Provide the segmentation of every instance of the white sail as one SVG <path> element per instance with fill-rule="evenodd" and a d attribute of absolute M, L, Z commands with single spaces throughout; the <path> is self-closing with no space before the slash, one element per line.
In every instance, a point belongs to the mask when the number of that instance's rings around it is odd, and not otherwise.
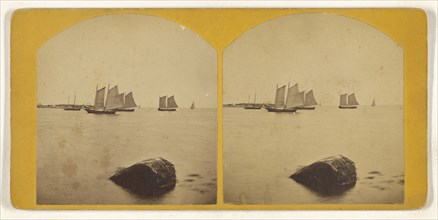
<path fill-rule="evenodd" d="M 357 101 L 354 93 L 353 93 L 349 95 L 348 98 L 348 105 L 359 105 L 359 103 Z"/>
<path fill-rule="evenodd" d="M 120 94 L 118 92 L 118 88 L 119 87 L 115 86 L 109 90 L 107 96 L 105 107 L 107 109 L 113 109 L 122 108 L 123 106 L 123 102 L 120 98 Z"/>
<path fill-rule="evenodd" d="M 346 106 L 347 104 L 347 94 L 342 94 L 340 97 L 340 106 Z"/>
<path fill-rule="evenodd" d="M 178 107 L 175 101 L 174 96 L 172 96 L 168 98 L 167 101 L 167 107 L 170 108 L 178 108 Z"/>
<path fill-rule="evenodd" d="M 306 93 L 305 98 L 304 105 L 307 106 L 313 106 L 318 104 L 315 99 L 313 92 L 313 90 L 310 90 L 310 91 Z"/>
<path fill-rule="evenodd" d="M 299 93 L 298 93 L 291 96 L 290 101 L 290 102 L 286 104 L 286 107 L 287 109 L 296 107 L 305 105 L 304 104 L 304 91 Z"/>
<path fill-rule="evenodd" d="M 285 90 L 286 86 L 286 85 L 283 86 L 277 89 L 276 93 L 275 102 L 275 108 L 280 108 L 284 107 Z"/>
<path fill-rule="evenodd" d="M 288 93 L 293 95 L 299 93 L 299 90 L 297 82 L 296 84 L 289 88 L 289 89 Z"/>
<path fill-rule="evenodd" d="M 120 93 L 118 97 L 123 105 L 124 106 L 125 106 L 124 102 L 125 104 L 125 100 L 124 93 L 121 93 L 121 95 Z"/>
<path fill-rule="evenodd" d="M 137 106 L 134 100 L 132 92 L 128 93 L 125 97 L 124 108 L 132 108 Z"/>
<path fill-rule="evenodd" d="M 159 108 L 166 108 L 166 96 L 161 96 L 163 97 L 159 97 Z"/>
<path fill-rule="evenodd" d="M 96 93 L 94 105 L 94 109 L 102 109 L 104 108 L 104 104 L 105 90 L 106 89 L 104 86 L 103 88 L 96 91 Z"/>
<path fill-rule="evenodd" d="M 298 84 L 297 84 L 293 85 L 294 86 L 288 88 L 288 90 L 286 100 L 286 108 L 290 108 L 292 100 L 292 98 L 294 95 L 299 93 L 298 86 Z"/>

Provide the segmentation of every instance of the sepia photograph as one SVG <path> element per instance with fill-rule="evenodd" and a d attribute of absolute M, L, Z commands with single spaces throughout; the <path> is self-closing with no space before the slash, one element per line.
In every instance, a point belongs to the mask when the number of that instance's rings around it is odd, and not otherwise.
<path fill-rule="evenodd" d="M 327 13 L 305 13 L 278 17 L 256 25 L 238 37 L 223 51 L 223 175 L 224 202 L 230 204 L 402 204 L 404 200 L 404 129 L 403 84 L 404 52 L 402 47 L 382 31 L 364 22 L 350 17 Z"/>
<path fill-rule="evenodd" d="M 180 24 L 155 16 L 135 14 L 111 14 L 91 18 L 72 25 L 53 36 L 37 50 L 37 156 L 36 196 L 38 205 L 89 205 L 108 204 L 173 205 L 216 204 L 217 190 L 217 51 L 197 34 Z"/>

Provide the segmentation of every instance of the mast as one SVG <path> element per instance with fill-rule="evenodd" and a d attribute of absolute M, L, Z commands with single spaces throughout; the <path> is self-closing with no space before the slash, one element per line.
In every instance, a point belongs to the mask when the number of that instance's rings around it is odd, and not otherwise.
<path fill-rule="evenodd" d="M 68 104 L 66 105 L 69 105 L 69 102 L 70 96 L 68 96 Z"/>
<path fill-rule="evenodd" d="M 74 104 L 72 105 L 75 105 L 76 96 L 76 92 L 75 91 L 74 100 Z"/>
<path fill-rule="evenodd" d="M 107 93 L 106 98 L 104 109 L 106 109 L 107 104 L 108 100 L 108 97 L 110 88 L 110 84 L 108 83 Z"/>
<path fill-rule="evenodd" d="M 248 95 L 248 105 L 250 102 L 250 95 Z"/>
<path fill-rule="evenodd" d="M 256 102 L 256 94 L 255 92 L 254 99 L 254 105 Z"/>

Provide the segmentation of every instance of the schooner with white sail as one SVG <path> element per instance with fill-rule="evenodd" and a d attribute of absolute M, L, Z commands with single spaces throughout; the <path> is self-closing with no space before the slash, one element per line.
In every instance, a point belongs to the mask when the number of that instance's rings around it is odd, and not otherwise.
<path fill-rule="evenodd" d="M 357 108 L 357 104 L 358 106 L 359 104 L 355 96 L 355 93 L 353 93 L 349 95 L 346 93 L 340 95 L 340 103 L 339 108 L 342 109 L 353 109 Z"/>
<path fill-rule="evenodd" d="M 134 100 L 132 92 L 130 92 L 125 96 L 123 92 L 120 97 L 121 99 L 122 104 L 123 102 L 123 107 L 115 109 L 117 110 L 115 111 L 119 111 L 132 112 L 136 109 L 133 108 L 137 107 L 137 106 Z"/>
<path fill-rule="evenodd" d="M 98 85 L 96 88 L 96 92 L 94 105 L 92 108 L 88 108 L 84 109 L 89 113 L 98 114 L 115 114 L 116 110 L 117 109 L 123 107 L 120 96 L 124 94 L 118 94 L 118 89 L 117 85 L 110 89 L 108 84 L 108 90 L 106 100 L 105 99 L 105 87 L 98 89 Z"/>
<path fill-rule="evenodd" d="M 305 93 L 304 100 L 304 105 L 296 107 L 300 110 L 314 110 L 316 105 L 318 105 L 318 104 L 315 99 L 313 92 L 313 90 L 308 91 L 310 92 Z"/>
<path fill-rule="evenodd" d="M 158 110 L 161 111 L 177 111 L 175 110 L 179 107 L 178 106 L 176 103 L 174 96 L 170 96 L 168 99 L 167 96 L 161 96 L 163 97 L 159 97 L 159 105 Z"/>
<path fill-rule="evenodd" d="M 270 112 L 295 112 L 297 111 L 297 107 L 304 105 L 304 92 L 299 92 L 298 88 L 298 84 L 293 85 L 295 86 L 289 87 L 289 83 L 288 86 L 287 94 L 285 103 L 285 99 L 286 85 L 282 86 L 283 87 L 278 88 L 278 84 L 276 91 L 275 102 L 273 107 L 269 106 L 265 108 Z"/>

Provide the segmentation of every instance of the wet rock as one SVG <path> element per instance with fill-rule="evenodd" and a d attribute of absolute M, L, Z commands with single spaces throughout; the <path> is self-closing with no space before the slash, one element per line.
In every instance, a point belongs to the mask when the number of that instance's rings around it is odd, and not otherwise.
<path fill-rule="evenodd" d="M 323 194 L 336 194 L 341 193 L 352 187 L 356 184 L 357 177 L 356 174 L 356 170 L 354 162 L 347 158 L 341 155 L 339 155 L 320 160 L 310 165 L 300 169 L 295 173 L 290 176 L 295 181 L 304 185 L 313 190 Z"/>
<path fill-rule="evenodd" d="M 161 158 L 154 158 L 142 161 L 135 164 L 127 168 L 121 170 L 109 178 L 119 186 L 121 186 L 134 193 L 143 196 L 150 196 L 159 195 L 164 193 L 174 188 L 176 183 L 176 174 L 175 169 L 173 164 L 166 160 L 160 157 Z"/>

